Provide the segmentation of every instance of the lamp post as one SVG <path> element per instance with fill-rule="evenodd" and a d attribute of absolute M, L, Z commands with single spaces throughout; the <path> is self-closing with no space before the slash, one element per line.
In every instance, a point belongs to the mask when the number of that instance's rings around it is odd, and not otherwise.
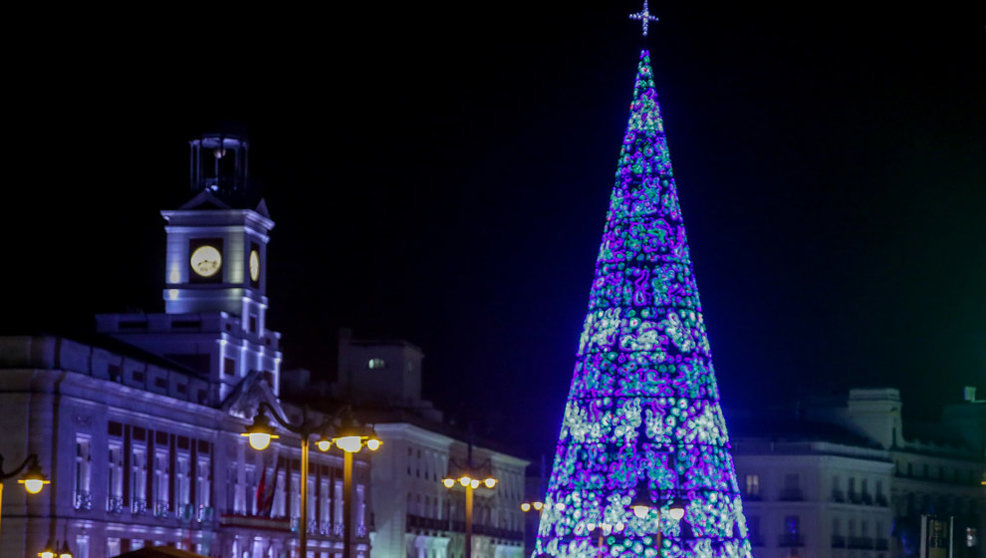
<path fill-rule="evenodd" d="M 634 515 L 640 519 L 645 519 L 652 509 L 656 511 L 657 517 L 657 542 L 658 554 L 661 550 L 662 538 L 661 521 L 662 509 L 665 504 L 670 504 L 668 511 L 668 517 L 677 522 L 683 518 L 685 511 L 684 502 L 679 499 L 675 499 L 668 501 L 656 500 L 656 505 L 652 504 L 652 500 L 648 484 L 646 479 L 641 479 L 638 484 L 635 490 L 635 495 L 630 505 Z"/>
<path fill-rule="evenodd" d="M 299 545 L 301 558 L 307 558 L 308 503 L 308 468 L 310 438 L 314 435 L 319 435 L 316 445 L 320 451 L 328 451 L 333 443 L 344 452 L 344 558 L 351 558 L 351 492 L 352 454 L 360 451 L 364 445 L 373 452 L 382 444 L 372 429 L 356 423 L 349 406 L 345 406 L 332 416 L 320 422 L 308 421 L 306 408 L 302 409 L 302 420 L 300 424 L 293 425 L 283 420 L 266 402 L 261 402 L 253 422 L 242 435 L 248 437 L 251 447 L 257 450 L 265 450 L 273 439 L 278 438 L 265 411 L 269 410 L 278 424 L 301 438 L 301 457 Z"/>
<path fill-rule="evenodd" d="M 23 470 L 26 470 L 23 476 L 18 480 L 18 484 L 24 485 L 26 491 L 30 494 L 36 494 L 40 492 L 46 484 L 51 484 L 45 477 L 38 462 L 38 458 L 36 454 L 30 454 L 20 465 L 10 472 L 3 471 L 3 464 L 4 458 L 0 454 L 0 512 L 2 512 L 3 481 L 16 476 Z"/>
<path fill-rule="evenodd" d="M 589 523 L 586 528 L 591 532 L 598 528 L 599 534 L 598 533 L 597 552 L 598 556 L 604 556 L 605 554 L 603 550 L 603 541 L 604 535 L 607 535 L 611 532 L 622 532 L 625 527 L 624 523 L 618 522 L 615 524 L 611 524 L 603 522 L 597 525 L 594 523 Z"/>
<path fill-rule="evenodd" d="M 44 549 L 38 555 L 39 558 L 74 558 L 68 546 L 67 541 L 64 541 L 60 549 L 56 550 L 56 544 L 55 544 L 49 540 Z"/>
<path fill-rule="evenodd" d="M 492 490 L 498 481 L 492 474 L 492 465 L 490 461 L 485 462 L 482 467 L 474 467 L 472 461 L 472 448 L 471 443 L 468 447 L 467 463 L 464 467 L 454 463 L 458 477 L 453 477 L 450 470 L 450 475 L 441 480 L 446 488 L 451 489 L 458 483 L 465 488 L 465 547 L 464 558 L 472 558 L 472 523 L 474 490 L 482 486 Z"/>

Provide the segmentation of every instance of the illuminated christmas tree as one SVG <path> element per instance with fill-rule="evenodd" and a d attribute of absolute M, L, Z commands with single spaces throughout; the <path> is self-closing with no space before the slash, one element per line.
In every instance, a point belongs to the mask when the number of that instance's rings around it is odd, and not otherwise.
<path fill-rule="evenodd" d="M 536 545 L 535 556 L 584 557 L 593 556 L 750 557 L 751 551 L 699 299 L 647 50 L 641 52 L 630 113 L 591 290 L 590 299 Z M 645 7 L 636 19 L 654 20 Z M 651 508 L 632 508 L 643 499 Z M 673 518 L 684 507 L 683 518 Z"/>

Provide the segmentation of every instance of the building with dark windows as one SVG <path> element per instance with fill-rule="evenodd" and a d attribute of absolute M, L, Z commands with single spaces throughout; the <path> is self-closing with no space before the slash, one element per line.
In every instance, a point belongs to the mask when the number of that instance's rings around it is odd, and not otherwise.
<path fill-rule="evenodd" d="M 732 436 L 738 481 L 743 495 L 751 543 L 757 556 L 768 558 L 800 556 L 844 558 L 884 558 L 919 555 L 922 516 L 951 518 L 953 522 L 954 557 L 982 557 L 982 537 L 986 524 L 986 449 L 980 427 L 986 412 L 986 402 L 976 400 L 973 390 L 963 403 L 949 406 L 939 423 L 905 425 L 901 417 L 902 403 L 897 389 L 853 389 L 844 397 L 812 400 L 795 414 L 739 418 Z"/>
<path fill-rule="evenodd" d="M 306 371 L 285 372 L 284 396 L 308 394 L 329 395 L 357 406 L 361 418 L 374 424 L 378 434 L 386 443 L 386 450 L 374 454 L 371 475 L 374 527 L 371 555 L 376 558 L 462 558 L 465 554 L 465 494 L 459 485 L 447 490 L 441 480 L 467 462 L 470 452 L 474 466 L 483 469 L 499 481 L 494 488 L 481 487 L 474 491 L 472 557 L 477 558 L 519 558 L 524 555 L 524 515 L 519 505 L 523 502 L 526 461 L 490 441 L 477 439 L 467 430 L 448 425 L 442 412 L 421 396 L 423 351 L 412 343 L 402 340 L 358 339 L 347 328 L 339 334 L 337 382 L 332 385 L 311 383 Z"/>
<path fill-rule="evenodd" d="M 279 400 L 281 354 L 278 333 L 268 328 L 266 286 L 267 243 L 274 223 L 248 179 L 248 142 L 242 137 L 215 134 L 191 141 L 191 200 L 177 210 L 162 211 L 167 239 L 163 312 L 97 315 L 97 337 L 88 340 L 45 335 L 0 338 L 0 406 L 6 409 L 0 453 L 12 462 L 34 453 L 51 482 L 40 495 L 28 497 L 23 491 L 7 490 L 3 499 L 0 556 L 34 556 L 49 540 L 66 541 L 76 558 L 103 558 L 151 545 L 173 546 L 217 558 L 297 558 L 297 530 L 309 530 L 309 557 L 338 557 L 342 551 L 343 511 L 342 454 L 312 451 L 308 487 L 308 525 L 300 525 L 300 440 L 286 431 L 263 453 L 251 449 L 241 435 L 263 401 L 288 420 L 298 421 L 300 410 Z M 372 519 L 369 462 L 358 453 L 354 469 L 353 518 L 356 555 L 368 557 Z"/>

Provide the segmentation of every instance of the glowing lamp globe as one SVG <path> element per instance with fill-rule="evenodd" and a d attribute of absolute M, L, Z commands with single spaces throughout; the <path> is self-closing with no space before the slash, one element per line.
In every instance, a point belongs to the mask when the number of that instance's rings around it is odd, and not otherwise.
<path fill-rule="evenodd" d="M 491 489 L 495 487 L 497 481 L 495 478 L 489 477 L 484 480 L 484 484 L 486 487 Z"/>
<path fill-rule="evenodd" d="M 370 438 L 366 443 L 367 448 L 371 451 L 375 451 L 379 449 L 382 444 L 381 440 L 374 438 Z"/>
<path fill-rule="evenodd" d="M 256 450 L 260 450 L 261 451 L 269 447 L 272 437 L 270 433 L 257 432 L 246 434 L 247 435 L 250 446 Z"/>
<path fill-rule="evenodd" d="M 274 431 L 270 424 L 269 418 L 262 411 L 255 416 L 252 424 L 246 428 L 242 435 L 247 437 L 251 447 L 259 451 L 266 449 L 270 444 L 271 440 L 279 437 Z"/>
<path fill-rule="evenodd" d="M 350 435 L 337 438 L 335 440 L 336 445 L 341 449 L 349 453 L 355 453 L 359 452 L 362 446 L 362 440 L 360 436 L 356 435 Z"/>
<path fill-rule="evenodd" d="M 531 509 L 531 504 L 527 502 L 521 503 L 521 507 L 522 511 L 527 512 Z"/>
<path fill-rule="evenodd" d="M 37 494 L 43 489 L 44 485 L 49 484 L 51 481 L 46 480 L 39 466 L 36 463 L 31 466 L 28 469 L 21 479 L 17 482 L 24 485 L 26 491 L 30 494 Z"/>
<path fill-rule="evenodd" d="M 633 505 L 632 508 L 634 516 L 641 519 L 646 518 L 650 510 L 650 506 L 644 505 Z"/>
<path fill-rule="evenodd" d="M 474 489 L 479 487 L 480 483 L 481 482 L 477 479 L 472 479 L 470 483 L 471 488 L 473 488 Z"/>
<path fill-rule="evenodd" d="M 469 476 L 463 476 L 458 479 L 460 483 L 463 487 L 466 487 L 470 485 L 472 480 Z"/>
<path fill-rule="evenodd" d="M 681 520 L 684 516 L 685 512 L 684 506 L 680 503 L 675 502 L 671 505 L 669 509 L 668 516 L 674 520 L 677 521 Z"/>
<path fill-rule="evenodd" d="M 73 558 L 72 554 L 68 546 L 68 542 L 63 542 L 62 548 L 60 550 L 58 554 L 58 558 Z"/>
<path fill-rule="evenodd" d="M 50 548 L 46 548 L 46 549 L 39 553 L 38 552 L 38 557 L 41 558 L 56 558 L 56 553 L 52 550 Z"/>
<path fill-rule="evenodd" d="M 451 488 L 453 487 L 455 483 L 455 479 L 449 478 L 444 478 L 442 482 L 446 488 Z"/>
<path fill-rule="evenodd" d="M 539 501 L 537 501 L 533 503 L 533 505 L 534 509 L 540 511 L 543 507 L 543 503 Z"/>
<path fill-rule="evenodd" d="M 331 440 L 323 436 L 316 442 L 316 446 L 320 451 L 324 452 L 328 451 L 331 447 Z"/>

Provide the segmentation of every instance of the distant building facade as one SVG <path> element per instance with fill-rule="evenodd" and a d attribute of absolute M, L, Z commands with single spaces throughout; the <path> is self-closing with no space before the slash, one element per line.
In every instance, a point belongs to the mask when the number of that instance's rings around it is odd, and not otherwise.
<path fill-rule="evenodd" d="M 524 494 L 524 478 L 527 461 L 484 443 L 471 444 L 470 436 L 443 423 L 443 414 L 421 396 L 423 353 L 417 346 L 402 340 L 364 340 L 354 338 L 349 330 L 340 331 L 338 354 L 338 381 L 332 390 L 338 398 L 356 404 L 362 420 L 373 423 L 378 434 L 385 442 L 384 449 L 374 454 L 371 475 L 375 531 L 371 534 L 373 558 L 463 558 L 465 551 L 464 492 L 458 484 L 450 490 L 444 487 L 442 479 L 459 465 L 465 465 L 471 448 L 473 466 L 483 466 L 500 482 L 492 489 L 481 487 L 475 491 L 473 523 L 472 554 L 473 558 L 520 558 L 524 552 L 524 517 L 520 507 Z"/>
<path fill-rule="evenodd" d="M 950 443 L 933 442 L 908 435 L 901 417 L 902 403 L 897 389 L 852 389 L 847 398 L 814 402 L 803 408 L 801 417 L 780 418 L 733 437 L 734 456 L 752 545 L 757 556 L 772 558 L 797 556 L 847 558 L 884 558 L 919 555 L 921 515 L 954 518 L 954 557 L 982 557 L 984 551 L 982 537 L 986 524 L 986 451 L 974 441 L 983 433 L 975 430 L 986 409 L 984 402 L 966 401 L 961 412 L 952 411 L 962 419 L 938 426 L 936 438 Z"/>
<path fill-rule="evenodd" d="M 51 483 L 40 495 L 28 496 L 11 482 L 3 497 L 0 556 L 35 556 L 49 540 L 68 543 L 75 558 L 103 558 L 151 545 L 168 545 L 222 558 L 298 558 L 297 529 L 309 530 L 309 558 L 335 558 L 342 555 L 342 454 L 312 452 L 308 486 L 308 525 L 300 525 L 300 440 L 286 432 L 264 453 L 250 449 L 241 435 L 262 402 L 268 404 L 285 419 L 298 421 L 299 409 L 279 402 L 280 335 L 266 327 L 266 258 L 268 234 L 274 224 L 263 201 L 255 198 L 246 179 L 248 143 L 240 137 L 210 135 L 191 142 L 191 181 L 194 197 L 179 210 L 161 212 L 168 224 L 163 314 L 110 314 L 97 316 L 98 339 L 87 343 L 54 336 L 0 337 L 0 405 L 5 409 L 0 452 L 9 464 L 35 453 Z M 372 516 L 369 463 L 359 455 L 354 466 L 353 522 L 356 556 L 368 556 Z"/>

